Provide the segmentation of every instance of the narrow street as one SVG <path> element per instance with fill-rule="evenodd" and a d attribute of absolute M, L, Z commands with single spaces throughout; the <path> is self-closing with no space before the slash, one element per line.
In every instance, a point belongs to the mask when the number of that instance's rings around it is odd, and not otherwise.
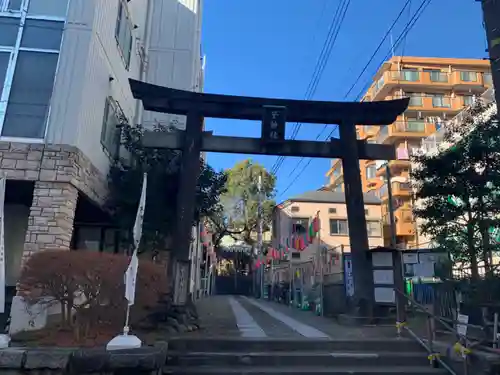
<path fill-rule="evenodd" d="M 309 311 L 303 311 L 273 302 L 241 296 L 213 296 L 198 301 L 197 305 L 202 325 L 202 330 L 188 333 L 187 336 L 220 337 L 267 338 L 322 339 L 346 339 L 395 338 L 396 334 L 395 328 L 391 326 L 363 327 L 350 327 L 338 324 L 334 319 L 317 316 Z"/>
<path fill-rule="evenodd" d="M 412 375 L 431 374 L 443 374 L 442 370 L 430 368 L 426 353 L 412 340 L 404 339 L 396 339 L 395 327 L 353 327 L 341 326 L 331 319 L 317 316 L 308 311 L 301 311 L 281 304 L 240 296 L 213 296 L 200 300 L 197 304 L 201 327 L 199 331 L 184 334 L 169 341 L 169 358 L 163 373 L 172 374 L 286 374 L 306 373 L 359 374 L 398 374 L 403 373 Z"/>

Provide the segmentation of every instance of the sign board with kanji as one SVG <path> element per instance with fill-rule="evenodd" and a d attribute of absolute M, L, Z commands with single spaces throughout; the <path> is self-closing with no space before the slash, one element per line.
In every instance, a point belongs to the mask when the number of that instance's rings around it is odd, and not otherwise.
<path fill-rule="evenodd" d="M 286 107 L 280 106 L 264 106 L 264 110 L 262 122 L 262 133 L 261 138 L 266 141 L 271 142 L 277 142 L 284 141 L 285 137 L 286 115 Z"/>

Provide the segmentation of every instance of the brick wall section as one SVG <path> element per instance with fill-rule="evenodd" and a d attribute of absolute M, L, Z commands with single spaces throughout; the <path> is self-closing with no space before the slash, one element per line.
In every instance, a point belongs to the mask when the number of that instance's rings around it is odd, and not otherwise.
<path fill-rule="evenodd" d="M 53 182 L 69 182 L 96 203 L 103 205 L 107 192 L 107 185 L 106 176 L 94 167 L 88 158 L 77 147 L 65 145 L 51 145 L 7 142 L 0 142 L 0 171 L 4 173 L 8 179 Z"/>
<path fill-rule="evenodd" d="M 69 250 L 73 229 L 73 224 L 79 191 L 99 205 L 105 202 L 107 191 L 107 185 L 106 176 L 94 167 L 88 158 L 76 147 L 65 145 L 52 145 L 4 142 L 0 142 L 0 170 L 9 180 L 25 180 L 36 181 L 25 241 L 23 260 L 30 256 L 34 251 L 54 249 L 61 250 Z"/>
<path fill-rule="evenodd" d="M 78 197 L 78 189 L 70 183 L 66 182 L 48 182 L 36 181 L 35 185 L 32 204 L 29 218 L 24 247 L 23 262 L 35 251 L 48 250 L 69 250 L 73 231 L 73 225 Z"/>

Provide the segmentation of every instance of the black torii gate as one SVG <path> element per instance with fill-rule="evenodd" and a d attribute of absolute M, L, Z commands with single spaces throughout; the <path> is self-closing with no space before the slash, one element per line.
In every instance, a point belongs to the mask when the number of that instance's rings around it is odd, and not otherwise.
<path fill-rule="evenodd" d="M 192 92 L 168 88 L 129 79 L 134 98 L 141 100 L 145 110 L 181 115 L 186 115 L 186 130 L 172 133 L 146 132 L 143 141 L 144 147 L 182 149 L 180 186 L 177 200 L 179 216 L 173 240 L 174 256 L 174 303 L 181 304 L 185 303 L 187 292 L 185 280 L 189 272 L 189 253 L 195 192 L 199 168 L 200 152 L 204 151 L 310 157 L 341 158 L 343 167 L 354 284 L 354 306 L 373 306 L 373 278 L 366 252 L 369 248 L 359 164 L 359 160 L 395 160 L 395 150 L 393 146 L 367 143 L 356 136 L 356 125 L 385 125 L 393 123 L 400 114 L 407 109 L 409 98 L 376 102 L 334 102 L 279 99 L 222 95 Z M 262 120 L 262 135 L 261 139 L 237 137 L 215 136 L 202 130 L 205 117 L 251 120 Z M 284 140 L 286 122 L 338 124 L 340 139 L 331 139 L 325 142 Z"/>

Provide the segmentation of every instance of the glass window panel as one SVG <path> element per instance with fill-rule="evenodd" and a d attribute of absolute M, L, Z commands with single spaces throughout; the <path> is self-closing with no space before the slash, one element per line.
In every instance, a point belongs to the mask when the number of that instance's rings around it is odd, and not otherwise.
<path fill-rule="evenodd" d="M 68 5 L 68 0 L 30 0 L 28 11 L 28 15 L 39 16 L 43 16 L 58 17 L 65 18 L 66 16 Z"/>
<path fill-rule="evenodd" d="M 377 170 L 375 165 L 371 165 L 366 167 L 366 177 L 367 179 L 371 179 L 376 177 L 376 174 Z"/>
<path fill-rule="evenodd" d="M 122 21 L 123 9 L 123 5 L 122 1 L 119 1 L 118 6 L 118 13 L 117 20 L 115 28 L 115 36 L 118 41 L 119 39 L 119 35 Z"/>
<path fill-rule="evenodd" d="M 461 71 L 460 74 L 461 80 L 465 82 L 473 82 L 477 81 L 477 74 L 476 72 L 466 71 Z"/>
<path fill-rule="evenodd" d="M 17 36 L 19 29 L 20 22 L 20 18 L 10 17 L 0 17 L 0 46 L 14 46 L 16 42 Z"/>
<path fill-rule="evenodd" d="M 463 98 L 464 106 L 472 106 L 474 103 L 474 97 L 471 95 L 464 95 Z"/>
<path fill-rule="evenodd" d="M 38 138 L 43 138 L 53 89 L 55 75 L 58 59 L 58 55 L 49 53 L 21 51 L 19 54 L 9 99 L 2 134 L 4 136 Z"/>
<path fill-rule="evenodd" d="M 333 234 L 348 234 L 348 229 L 347 220 L 330 219 L 330 233 Z"/>
<path fill-rule="evenodd" d="M 8 5 L 7 9 L 10 10 L 16 11 L 20 11 L 21 9 L 22 1 L 24 0 L 8 0 Z"/>
<path fill-rule="evenodd" d="M 418 81 L 419 79 L 419 71 L 410 69 L 403 69 L 401 73 L 402 78 L 400 79 L 407 81 Z"/>
<path fill-rule="evenodd" d="M 115 36 L 117 40 L 118 45 L 126 66 L 128 70 L 130 62 L 132 43 L 133 40 L 132 35 L 132 25 L 130 21 L 127 16 L 127 12 L 125 7 L 121 0 L 120 0 L 119 5 L 117 21 L 115 29 Z"/>
<path fill-rule="evenodd" d="M 367 221 L 367 228 L 368 236 L 380 236 L 381 234 L 381 226 L 379 222 L 377 221 Z"/>
<path fill-rule="evenodd" d="M 116 238 L 116 234 L 117 234 L 115 229 L 103 229 L 104 231 L 104 236 L 103 251 L 106 252 L 113 253 L 115 252 Z"/>
<path fill-rule="evenodd" d="M 51 21 L 41 20 L 27 19 L 25 25 L 21 43 L 21 47 L 44 49 L 59 50 L 61 42 L 64 23 L 57 21 Z"/>
<path fill-rule="evenodd" d="M 111 104 L 109 99 L 106 100 L 103 122 L 103 126 L 101 132 L 101 143 L 111 156 L 115 157 L 117 150 L 117 146 L 119 139 L 119 130 L 116 126 L 120 124 L 115 110 Z"/>
<path fill-rule="evenodd" d="M 76 249 L 79 250 L 95 251 L 99 251 L 99 247 L 101 239 L 101 228 L 90 228 L 80 227 L 77 231 L 77 240 Z"/>
<path fill-rule="evenodd" d="M 2 52 L 0 52 L 0 96 L 1 98 L 3 88 L 4 86 L 4 82 L 8 66 L 10 59 L 10 53 Z"/>
<path fill-rule="evenodd" d="M 492 74 L 490 73 L 484 73 L 484 83 L 488 85 L 491 85 L 492 83 Z"/>

